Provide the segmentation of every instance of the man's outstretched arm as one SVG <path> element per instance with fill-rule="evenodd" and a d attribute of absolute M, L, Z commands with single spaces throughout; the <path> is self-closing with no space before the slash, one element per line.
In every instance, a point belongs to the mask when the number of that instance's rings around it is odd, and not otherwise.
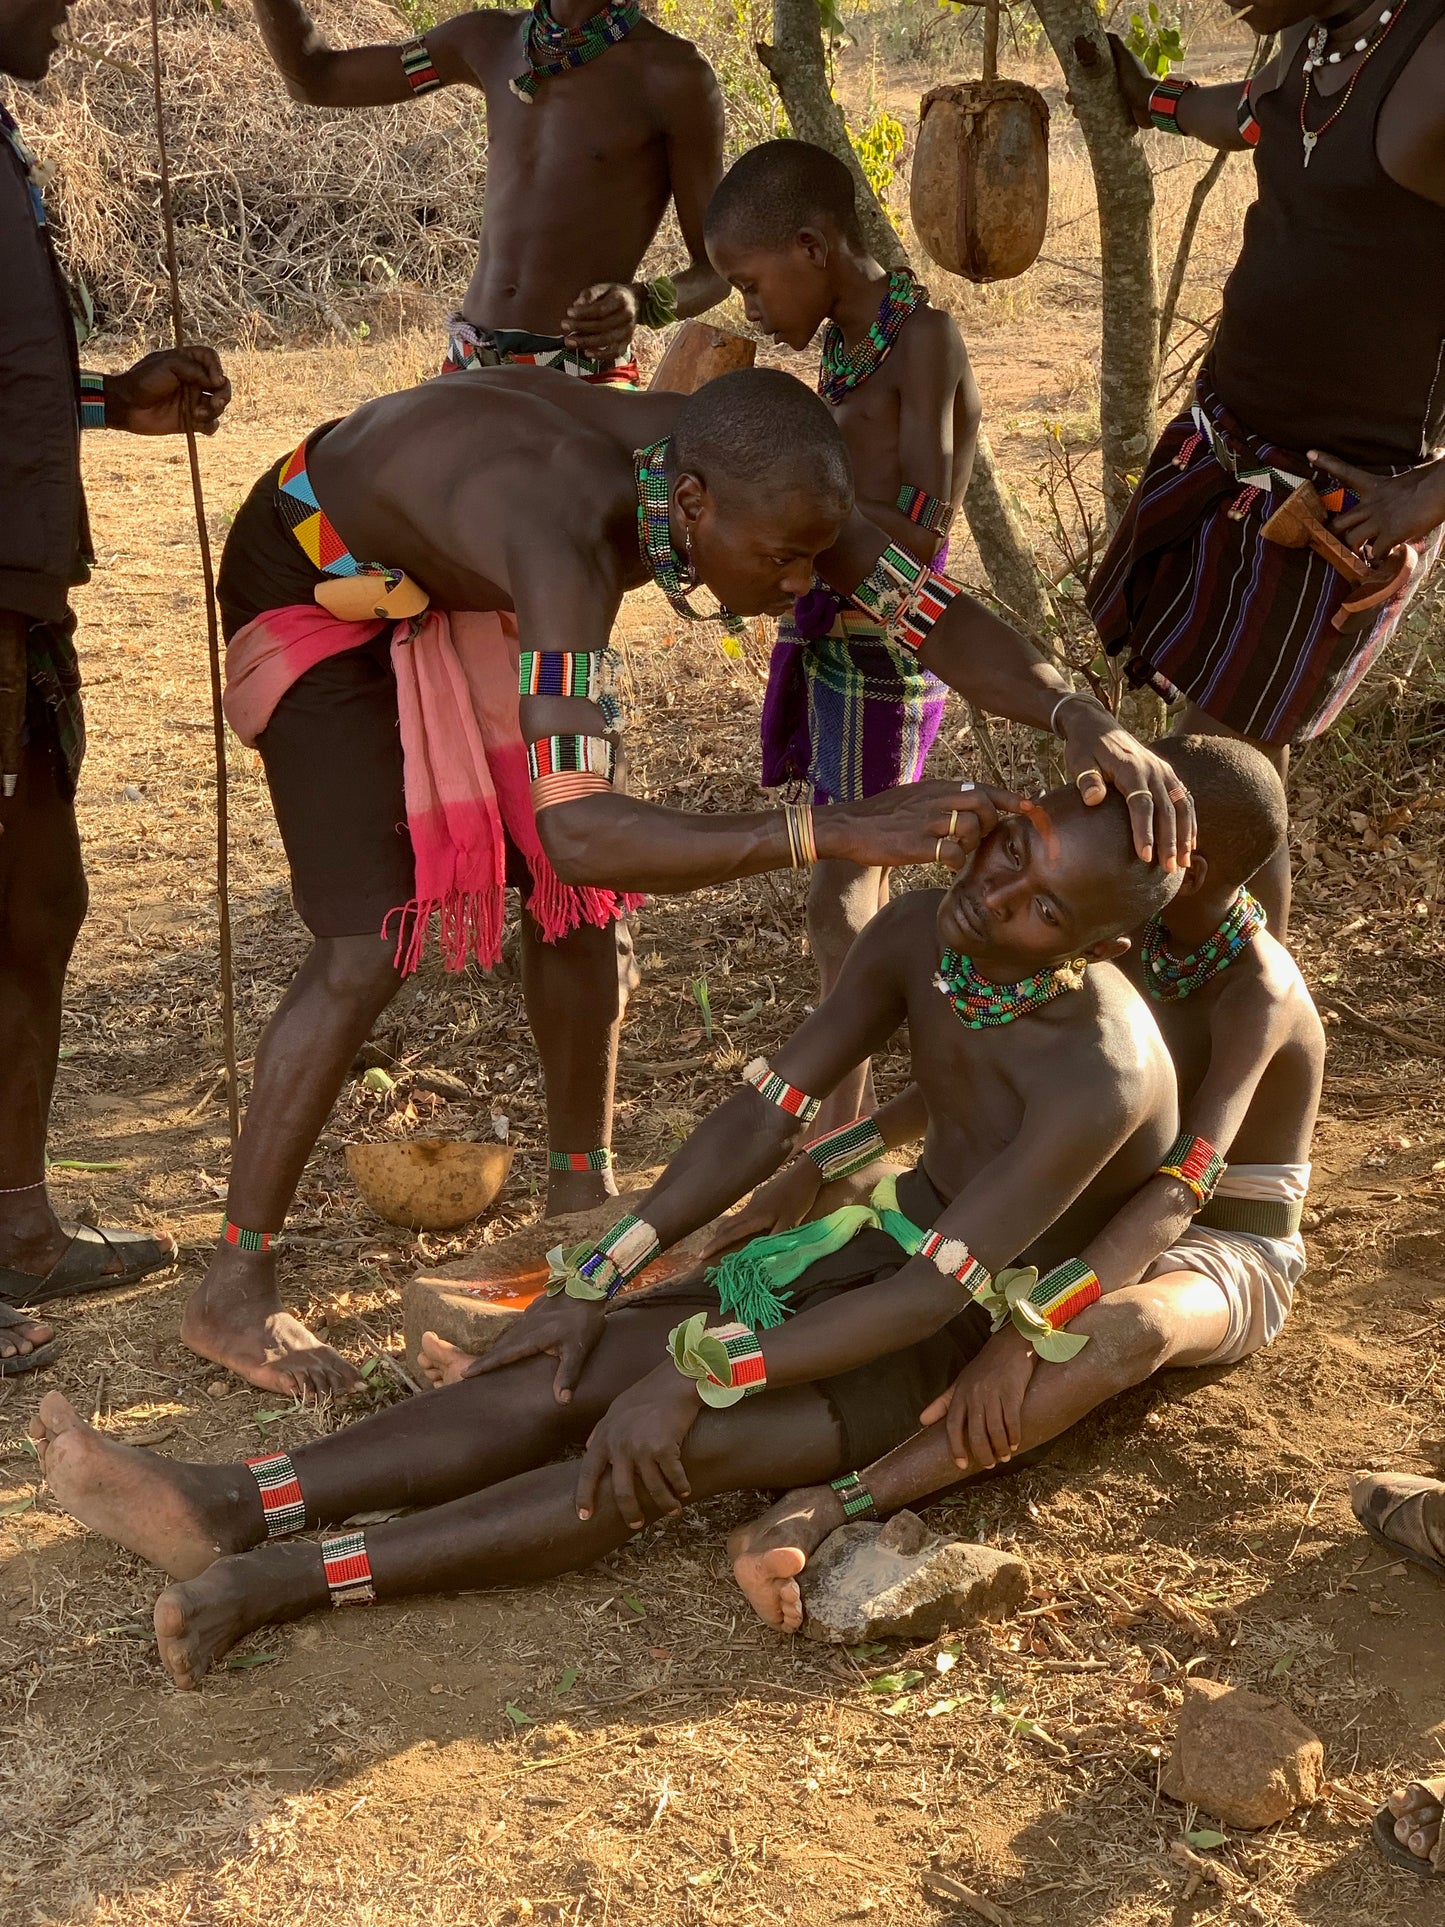
<path fill-rule="evenodd" d="M 1171 117 L 1177 132 L 1223 151 L 1245 150 L 1255 144 L 1244 131 L 1248 109 L 1242 104 L 1247 86 L 1250 100 L 1277 86 L 1308 27 L 1308 23 L 1289 32 L 1279 53 L 1252 79 L 1215 84 L 1186 83 Z M 1145 130 L 1155 124 L 1149 107 L 1159 82 L 1115 33 L 1108 34 L 1120 94 L 1135 125 Z"/>
<path fill-rule="evenodd" d="M 463 14 L 433 27 L 424 38 L 430 64 L 424 75 L 403 65 L 404 43 L 374 45 L 348 49 L 333 49 L 319 31 L 301 0 L 253 0 L 263 39 L 294 100 L 325 107 L 360 107 L 400 103 L 437 85 L 480 84 L 460 48 L 476 29 L 477 15 Z"/>

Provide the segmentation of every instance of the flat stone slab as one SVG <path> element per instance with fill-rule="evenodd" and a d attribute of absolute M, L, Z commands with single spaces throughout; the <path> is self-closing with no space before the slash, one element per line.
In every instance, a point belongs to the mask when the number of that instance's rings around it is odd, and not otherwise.
<path fill-rule="evenodd" d="M 1175 1748 L 1161 1776 L 1160 1789 L 1172 1799 L 1193 1805 L 1230 1826 L 1256 1830 L 1280 1822 L 1298 1807 L 1317 1801 L 1324 1781 L 1323 1744 L 1286 1702 L 1205 1678 L 1193 1677 L 1186 1681 Z"/>
<path fill-rule="evenodd" d="M 883 1525 L 865 1521 L 849 1522 L 833 1532 L 816 1551 L 800 1579 L 805 1609 L 804 1635 L 820 1642 L 850 1645 L 881 1638 L 932 1640 L 943 1632 L 1006 1616 L 1020 1607 L 1031 1589 L 1030 1569 L 1020 1557 L 989 1546 L 935 1536 L 913 1513 L 903 1510 Z"/>
<path fill-rule="evenodd" d="M 406 1357 L 415 1366 L 421 1341 L 427 1330 L 478 1355 L 493 1345 L 543 1289 L 547 1275 L 547 1251 L 559 1244 L 570 1245 L 601 1235 L 637 1204 L 661 1172 L 661 1167 L 629 1175 L 622 1194 L 590 1210 L 537 1220 L 506 1237 L 481 1246 L 457 1261 L 421 1271 L 401 1290 Z M 681 1277 L 695 1267 L 707 1234 L 700 1231 L 665 1254 L 644 1274 L 644 1284 Z"/>

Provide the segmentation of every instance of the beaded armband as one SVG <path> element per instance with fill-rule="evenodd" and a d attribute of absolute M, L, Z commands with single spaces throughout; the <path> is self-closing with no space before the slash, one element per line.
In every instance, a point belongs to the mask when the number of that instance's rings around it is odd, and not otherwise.
<path fill-rule="evenodd" d="M 82 371 L 79 378 L 80 394 L 80 427 L 84 430 L 106 427 L 105 378 L 101 373 Z"/>
<path fill-rule="evenodd" d="M 913 1255 L 926 1259 L 944 1276 L 954 1279 L 973 1296 L 985 1291 L 992 1285 L 992 1274 L 971 1253 L 963 1240 L 948 1237 L 936 1230 L 930 1230 L 922 1239 Z"/>
<path fill-rule="evenodd" d="M 897 620 L 904 607 L 923 584 L 929 572 L 927 565 L 896 545 L 890 543 L 878 558 L 873 570 L 855 589 L 850 600 L 880 626 L 889 627 Z"/>
<path fill-rule="evenodd" d="M 615 748 L 606 738 L 580 735 L 558 735 L 542 738 L 528 746 L 527 756 L 534 813 L 611 787 L 615 766 Z"/>
<path fill-rule="evenodd" d="M 1102 1296 L 1102 1288 L 1096 1274 L 1083 1260 L 1075 1258 L 1064 1262 L 1040 1278 L 1028 1297 L 1028 1304 L 1056 1331 L 1068 1324 L 1076 1315 Z"/>
<path fill-rule="evenodd" d="M 1262 129 L 1253 111 L 1248 82 L 1242 89 L 1237 108 L 1237 121 L 1238 131 L 1248 147 L 1253 148 L 1258 145 Z"/>
<path fill-rule="evenodd" d="M 372 1604 L 375 1600 L 373 1578 L 363 1532 L 350 1532 L 321 1541 L 324 1572 L 332 1606 L 339 1607 Z"/>
<path fill-rule="evenodd" d="M 899 490 L 896 506 L 915 524 L 939 534 L 946 534 L 952 518 L 952 503 L 932 497 L 923 490 L 904 484 Z"/>
<path fill-rule="evenodd" d="M 1156 82 L 1149 97 L 1148 113 L 1154 127 L 1162 132 L 1177 134 L 1182 132 L 1177 123 L 1178 106 L 1182 96 L 1198 84 L 1193 81 L 1166 77 Z"/>
<path fill-rule="evenodd" d="M 549 1275 L 545 1289 L 549 1297 L 561 1294 L 588 1301 L 611 1299 L 650 1263 L 662 1247 L 653 1226 L 629 1213 L 598 1240 L 565 1249 L 559 1246 L 548 1252 Z"/>
<path fill-rule="evenodd" d="M 1181 1134 L 1170 1148 L 1158 1169 L 1158 1174 L 1176 1178 L 1188 1187 L 1197 1200 L 1197 1208 L 1201 1208 L 1209 1202 L 1216 1186 L 1225 1169 L 1225 1162 L 1211 1144 L 1203 1138 L 1186 1132 Z"/>
<path fill-rule="evenodd" d="M 831 1489 L 837 1493 L 842 1503 L 845 1520 L 861 1518 L 875 1518 L 877 1514 L 876 1502 L 857 1471 L 851 1471 L 830 1482 Z"/>
<path fill-rule="evenodd" d="M 306 1521 L 304 1501 L 299 1481 L 289 1454 L 283 1452 L 245 1461 L 259 1488 L 268 1541 L 304 1530 Z"/>
<path fill-rule="evenodd" d="M 610 651 L 598 652 L 524 651 L 519 656 L 519 695 L 573 697 L 595 703 L 609 729 L 616 727 L 621 718 L 621 708 L 614 691 L 611 670 L 614 659 Z"/>
<path fill-rule="evenodd" d="M 752 1086 L 764 1098 L 803 1124 L 810 1123 L 820 1110 L 821 1100 L 808 1095 L 771 1070 L 765 1059 L 759 1057 L 746 1066 L 742 1074 L 744 1082 Z"/>
<path fill-rule="evenodd" d="M 641 324 L 653 330 L 659 330 L 670 325 L 678 319 L 676 286 L 671 276 L 661 275 L 641 285 L 643 299 L 638 306 L 638 319 Z"/>
<path fill-rule="evenodd" d="M 417 37 L 401 47 L 400 56 L 402 67 L 413 94 L 420 96 L 437 90 L 442 84 L 424 38 Z"/>
<path fill-rule="evenodd" d="M 1098 1279 L 1088 1266 L 1078 1259 L 1067 1261 L 1041 1277 L 1035 1267 L 1005 1267 L 986 1288 L 976 1294 L 976 1301 L 991 1314 L 995 1333 L 1010 1323 L 1032 1346 L 1037 1356 L 1050 1362 L 1063 1362 L 1073 1357 L 1089 1343 L 1088 1334 L 1066 1332 L 1060 1327 L 1102 1294 Z"/>
<path fill-rule="evenodd" d="M 589 1151 L 572 1153 L 548 1150 L 548 1168 L 553 1171 L 594 1172 L 606 1172 L 612 1168 L 612 1153 L 610 1147 L 600 1147 Z"/>
<path fill-rule="evenodd" d="M 707 1330 L 705 1312 L 699 1312 L 674 1328 L 668 1337 L 668 1350 L 677 1371 L 695 1381 L 702 1403 L 722 1409 L 766 1388 L 766 1368 L 758 1338 L 747 1325 L 732 1323 Z"/>
<path fill-rule="evenodd" d="M 856 1174 L 886 1152 L 887 1146 L 877 1125 L 872 1117 L 860 1117 L 851 1122 L 825 1133 L 803 1147 L 803 1154 L 815 1164 L 825 1184 Z"/>

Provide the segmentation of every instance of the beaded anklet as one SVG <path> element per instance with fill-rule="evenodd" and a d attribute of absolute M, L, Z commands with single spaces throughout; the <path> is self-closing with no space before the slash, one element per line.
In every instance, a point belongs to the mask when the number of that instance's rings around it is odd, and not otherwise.
<path fill-rule="evenodd" d="M 809 867 L 818 861 L 813 819 L 813 806 L 809 804 L 786 804 L 783 811 L 790 850 L 790 863 L 792 868 Z"/>
<path fill-rule="evenodd" d="M 661 1248 L 661 1242 L 653 1226 L 629 1213 L 598 1240 L 584 1243 L 568 1249 L 559 1246 L 548 1252 L 549 1274 L 545 1289 L 549 1297 L 561 1294 L 588 1301 L 610 1300 L 651 1262 Z"/>
<path fill-rule="evenodd" d="M 766 1367 L 758 1337 L 747 1325 L 732 1323 L 707 1330 L 705 1312 L 699 1312 L 675 1327 L 668 1335 L 668 1349 L 677 1371 L 695 1381 L 701 1401 L 716 1410 L 730 1407 L 745 1397 L 766 1390 Z"/>
<path fill-rule="evenodd" d="M 952 503 L 932 497 L 923 490 L 904 484 L 899 490 L 896 505 L 913 523 L 939 534 L 946 534 L 952 518 Z"/>
<path fill-rule="evenodd" d="M 611 1148 L 604 1146 L 586 1152 L 572 1153 L 549 1150 L 548 1165 L 550 1170 L 580 1172 L 588 1171 L 605 1172 L 612 1168 L 613 1160 Z"/>
<path fill-rule="evenodd" d="M 16 1195 L 39 1189 L 45 1189 L 48 1179 L 43 1178 L 29 1184 L 13 1187 L 6 1187 L 0 1188 L 0 1195 Z"/>
<path fill-rule="evenodd" d="M 281 1452 L 245 1461 L 259 1488 L 268 1541 L 283 1537 L 305 1529 L 306 1511 L 300 1483 L 289 1454 Z"/>
<path fill-rule="evenodd" d="M 321 1540 L 321 1546 L 324 1570 L 332 1606 L 336 1608 L 374 1603 L 376 1595 L 363 1532 L 356 1531 Z"/>
<path fill-rule="evenodd" d="M 1196 1197 L 1198 1209 L 1208 1204 L 1225 1169 L 1225 1162 L 1213 1145 L 1200 1136 L 1182 1132 L 1168 1151 L 1158 1170 L 1158 1174 L 1174 1177 L 1184 1184 Z"/>
<path fill-rule="evenodd" d="M 826 1184 L 852 1175 L 868 1166 L 888 1149 L 874 1118 L 865 1116 L 825 1133 L 803 1147 L 803 1154 L 814 1163 Z"/>
<path fill-rule="evenodd" d="M 804 1124 L 810 1123 L 820 1110 L 822 1100 L 808 1095 L 771 1070 L 766 1060 L 759 1057 L 746 1066 L 742 1074 L 743 1081 L 753 1087 L 767 1101 L 775 1105 Z"/>
<path fill-rule="evenodd" d="M 1184 94 L 1196 87 L 1197 82 L 1166 77 L 1157 81 L 1150 94 L 1147 109 L 1152 124 L 1158 131 L 1174 134 L 1182 133 L 1177 121 L 1178 105 Z"/>
<path fill-rule="evenodd" d="M 413 94 L 420 96 L 439 89 L 442 84 L 424 38 L 418 36 L 400 48 L 401 65 Z"/>
<path fill-rule="evenodd" d="M 265 1253 L 272 1248 L 279 1233 L 251 1230 L 238 1226 L 226 1218 L 223 1222 L 221 1237 L 224 1242 L 242 1250 Z"/>
<path fill-rule="evenodd" d="M 107 427 L 104 375 L 82 370 L 79 380 L 81 398 L 80 409 L 80 425 L 83 430 Z"/>
<path fill-rule="evenodd" d="M 872 1494 L 864 1484 L 858 1472 L 851 1471 L 830 1482 L 830 1489 L 837 1493 L 842 1503 L 845 1520 L 860 1518 L 877 1518 L 877 1506 Z"/>

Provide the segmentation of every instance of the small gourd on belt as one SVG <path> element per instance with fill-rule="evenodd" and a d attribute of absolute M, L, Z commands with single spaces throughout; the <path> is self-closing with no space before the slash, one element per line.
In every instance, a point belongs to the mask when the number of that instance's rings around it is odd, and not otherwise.
<path fill-rule="evenodd" d="M 982 79 L 935 88 L 923 97 L 911 181 L 911 216 L 923 248 L 940 267 L 980 284 L 1019 276 L 1033 264 L 1042 245 L 1048 218 L 1048 107 L 1035 88 L 997 75 L 998 0 L 987 0 Z"/>

